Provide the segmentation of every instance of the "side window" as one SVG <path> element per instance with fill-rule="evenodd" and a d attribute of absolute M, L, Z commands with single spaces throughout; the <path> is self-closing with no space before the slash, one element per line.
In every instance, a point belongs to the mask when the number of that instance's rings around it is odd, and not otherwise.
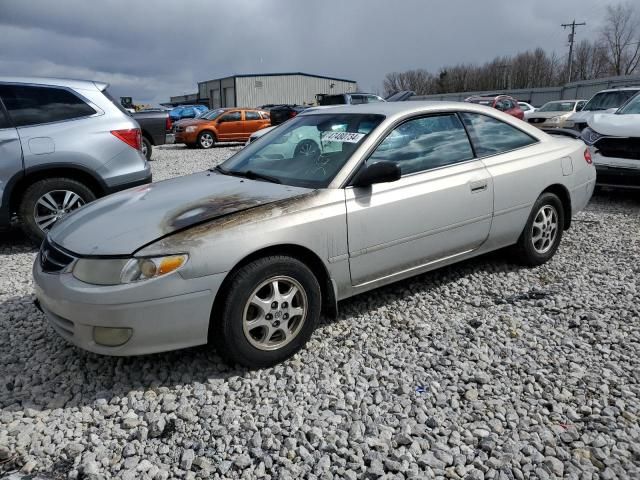
<path fill-rule="evenodd" d="M 267 112 L 261 112 L 261 115 L 263 119 L 270 119 L 270 114 Z"/>
<path fill-rule="evenodd" d="M 220 122 L 231 122 L 240 121 L 241 119 L 241 112 L 237 111 L 233 112 L 231 112 L 222 116 L 220 119 Z"/>
<path fill-rule="evenodd" d="M 577 102 L 576 109 L 574 110 L 578 111 L 581 111 L 584 106 L 585 106 L 586 102 L 587 101 L 579 101 L 581 102 Z"/>
<path fill-rule="evenodd" d="M 14 85 L 2 85 L 0 89 L 0 95 L 16 127 L 40 124 L 61 121 L 93 115 L 97 112 L 72 92 L 61 88 Z"/>
<path fill-rule="evenodd" d="M 245 111 L 245 120 L 249 121 L 256 120 L 261 120 L 261 118 L 259 112 L 255 111 Z"/>
<path fill-rule="evenodd" d="M 367 103 L 378 103 L 383 101 L 382 98 L 379 97 L 375 95 L 367 95 Z"/>
<path fill-rule="evenodd" d="M 378 147 L 368 159 L 366 163 L 374 163 L 378 161 L 394 161 L 400 166 L 403 175 L 409 174 L 466 161 L 474 158 L 473 152 L 463 125 L 455 114 L 449 114 L 418 118 L 405 122 L 392 131 Z"/>
<path fill-rule="evenodd" d="M 506 123 L 483 114 L 471 113 L 462 113 L 461 115 L 469 133 L 478 156 L 484 156 L 496 154 L 520 148 L 535 143 L 537 140 L 526 133 Z"/>
<path fill-rule="evenodd" d="M 501 111 L 505 111 L 508 110 L 512 108 L 511 102 L 507 99 L 501 99 L 496 102 L 495 107 L 497 109 Z"/>
<path fill-rule="evenodd" d="M 351 104 L 353 104 L 353 105 L 366 103 L 365 101 L 365 97 L 361 95 L 351 95 Z"/>

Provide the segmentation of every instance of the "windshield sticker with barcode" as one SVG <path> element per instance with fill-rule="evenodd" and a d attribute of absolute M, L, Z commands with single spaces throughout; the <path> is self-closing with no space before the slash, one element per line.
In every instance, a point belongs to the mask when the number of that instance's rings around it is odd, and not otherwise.
<path fill-rule="evenodd" d="M 366 135 L 362 133 L 340 132 L 324 132 L 322 136 L 322 141 L 334 142 L 357 143 Z"/>

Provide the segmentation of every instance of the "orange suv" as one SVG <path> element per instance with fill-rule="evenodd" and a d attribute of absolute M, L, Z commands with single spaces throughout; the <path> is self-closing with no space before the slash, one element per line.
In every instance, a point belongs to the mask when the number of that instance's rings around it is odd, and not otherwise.
<path fill-rule="evenodd" d="M 190 147 L 197 147 L 207 149 L 213 147 L 216 142 L 246 142 L 252 133 L 263 128 L 270 126 L 270 118 L 268 113 L 257 109 L 234 108 L 210 110 L 197 118 L 177 121 L 175 125 L 175 143 L 183 143 Z"/>

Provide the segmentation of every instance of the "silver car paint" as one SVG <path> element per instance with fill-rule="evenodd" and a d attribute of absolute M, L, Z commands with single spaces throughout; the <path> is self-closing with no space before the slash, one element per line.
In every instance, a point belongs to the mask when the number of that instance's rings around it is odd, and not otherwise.
<path fill-rule="evenodd" d="M 97 111 L 95 115 L 63 121 L 0 130 L 0 149 L 4 150 L 6 139 L 18 137 L 22 146 L 22 158 L 18 161 L 13 154 L 16 150 L 15 145 L 4 159 L 8 159 L 8 168 L 6 163 L 0 167 L 0 198 L 3 198 L 3 190 L 11 178 L 27 171 L 55 166 L 62 167 L 74 165 L 93 173 L 102 180 L 107 188 L 116 188 L 120 185 L 141 181 L 150 176 L 150 168 L 141 152 L 135 150 L 111 134 L 111 130 L 138 128 L 137 123 L 118 109 L 102 92 L 107 85 L 102 83 L 89 81 L 31 77 L 0 77 L 0 84 L 14 84 L 64 88 L 81 97 Z"/>
<path fill-rule="evenodd" d="M 569 138 L 553 138 L 541 131 L 497 110 L 466 103 L 413 102 L 337 107 L 335 113 L 381 113 L 387 117 L 363 142 L 327 189 L 292 192 L 275 199 L 193 223 L 144 246 L 148 239 L 164 229 L 159 223 L 150 226 L 144 217 L 153 208 L 159 212 L 155 222 L 166 221 L 168 213 L 187 208 L 192 199 L 186 187 L 189 182 L 199 182 L 198 177 L 173 183 L 161 182 L 185 195 L 182 202 L 179 195 L 158 196 L 150 207 L 138 208 L 134 204 L 146 201 L 135 189 L 117 196 L 131 213 L 124 216 L 124 209 L 104 213 L 99 220 L 111 230 L 104 240 L 83 226 L 78 213 L 63 221 L 50 234 L 52 241 L 68 249 L 67 239 L 74 238 L 73 245 L 81 249 L 82 237 L 98 251 L 106 252 L 121 240 L 118 251 L 136 252 L 137 256 L 152 256 L 187 252 L 190 260 L 181 270 L 160 278 L 136 284 L 112 286 L 92 286 L 74 279 L 70 273 L 52 275 L 43 273 L 37 260 L 33 266 L 38 298 L 49 312 L 75 324 L 115 326 L 103 309 L 118 310 L 117 325 L 135 325 L 134 337 L 124 346 L 113 349 L 96 346 L 87 335 L 64 337 L 85 349 L 117 355 L 148 353 L 176 348 L 170 333 L 172 327 L 180 338 L 180 346 L 205 344 L 213 300 L 225 275 L 246 257 L 274 246 L 281 251 L 305 249 L 317 258 L 328 275 L 337 300 L 407 277 L 515 243 L 523 229 L 536 198 L 549 186 L 564 189 L 571 198 L 572 214 L 584 208 L 592 194 L 595 181 L 595 169 L 584 160 L 584 143 Z M 506 153 L 406 176 L 398 181 L 360 189 L 346 186 L 349 178 L 382 138 L 398 123 L 413 116 L 444 111 L 471 111 L 493 116 L 531 134 L 539 143 Z M 292 188 L 244 179 L 248 189 L 258 196 L 267 190 Z M 144 337 L 152 324 L 160 325 L 166 340 L 156 337 L 151 343 Z M 167 309 L 154 309 L 149 313 L 139 307 L 141 302 L 165 302 Z M 135 227 L 156 232 L 136 239 L 128 234 Z M 184 295 L 197 295 L 207 291 L 198 302 L 182 302 Z M 96 215 L 110 199 L 93 204 Z"/>

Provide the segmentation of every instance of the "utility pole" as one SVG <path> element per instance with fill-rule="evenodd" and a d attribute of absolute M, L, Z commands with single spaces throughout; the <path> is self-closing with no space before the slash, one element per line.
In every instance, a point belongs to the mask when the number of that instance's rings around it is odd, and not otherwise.
<path fill-rule="evenodd" d="M 586 24 L 585 22 L 581 23 L 576 23 L 575 19 L 569 24 L 560 24 L 565 29 L 571 26 L 571 32 L 568 37 L 569 46 L 568 69 L 568 80 L 567 84 L 571 82 L 572 74 L 572 68 L 573 48 L 575 36 L 575 30 L 576 26 L 585 26 Z"/>

